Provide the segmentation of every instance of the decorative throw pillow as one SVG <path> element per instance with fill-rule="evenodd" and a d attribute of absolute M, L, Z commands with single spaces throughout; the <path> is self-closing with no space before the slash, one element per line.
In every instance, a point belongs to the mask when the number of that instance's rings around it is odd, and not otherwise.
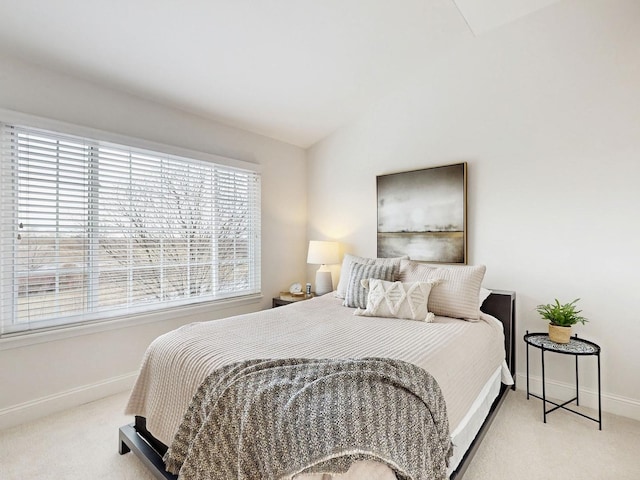
<path fill-rule="evenodd" d="M 360 281 L 365 279 L 380 279 L 388 281 L 393 281 L 397 271 L 397 267 L 392 264 L 385 265 L 383 264 L 370 264 L 370 265 L 354 262 L 351 266 L 351 271 L 345 298 L 343 305 L 348 307 L 365 308 L 367 300 L 367 291 Z"/>
<path fill-rule="evenodd" d="M 370 264 L 395 265 L 399 269 L 400 265 L 400 261 L 404 259 L 409 260 L 408 256 L 392 258 L 370 258 L 355 256 L 349 254 L 345 254 L 343 260 L 340 276 L 336 290 L 335 296 L 339 298 L 346 298 L 346 293 L 348 288 L 352 262 L 353 263 Z M 391 280 L 396 280 L 395 278 Z"/>
<path fill-rule="evenodd" d="M 369 291 L 367 299 L 366 309 L 356 309 L 353 315 L 388 317 L 433 322 L 434 314 L 428 311 L 428 300 L 433 285 L 437 284 L 438 280 L 430 280 L 426 282 L 415 282 L 403 283 L 399 281 L 394 282 L 372 279 L 366 279 L 361 282 Z"/>
<path fill-rule="evenodd" d="M 451 317 L 474 321 L 479 320 L 479 293 L 486 269 L 484 265 L 474 266 L 434 265 L 402 260 L 400 268 L 399 281 L 406 282 L 436 280 L 441 280 L 432 290 L 429 297 L 428 309 L 436 315 Z"/>

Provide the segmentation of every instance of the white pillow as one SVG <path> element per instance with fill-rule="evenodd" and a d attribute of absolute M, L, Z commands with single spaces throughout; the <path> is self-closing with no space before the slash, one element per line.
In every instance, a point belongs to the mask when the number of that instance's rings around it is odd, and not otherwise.
<path fill-rule="evenodd" d="M 386 265 L 391 264 L 396 266 L 396 271 L 399 269 L 401 260 L 410 258 L 407 256 L 392 258 L 370 258 L 355 256 L 348 254 L 344 254 L 344 256 L 338 284 L 336 290 L 335 296 L 344 299 L 346 295 L 349 284 L 349 280 L 351 272 L 351 266 L 353 262 L 364 264 L 379 264 Z"/>
<path fill-rule="evenodd" d="M 392 282 L 374 279 L 366 279 L 361 281 L 364 287 L 369 289 L 365 310 L 357 308 L 353 315 L 385 317 L 397 318 L 432 322 L 435 314 L 428 312 L 428 300 L 433 285 L 437 284 L 438 280 L 431 280 L 427 282 L 417 282 L 403 283 L 398 281 Z"/>
<path fill-rule="evenodd" d="M 480 306 L 479 299 L 480 289 L 486 270 L 485 265 L 473 266 L 443 265 L 426 264 L 403 260 L 400 267 L 399 281 L 406 282 L 440 280 L 439 284 L 434 287 L 429 297 L 428 309 L 436 315 L 475 321 L 479 320 L 479 310 Z"/>

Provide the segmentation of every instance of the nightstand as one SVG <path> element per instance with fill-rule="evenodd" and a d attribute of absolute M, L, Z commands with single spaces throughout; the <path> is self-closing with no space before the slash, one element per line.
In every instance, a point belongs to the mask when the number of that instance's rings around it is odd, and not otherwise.
<path fill-rule="evenodd" d="M 527 371 L 527 400 L 531 396 L 535 397 L 543 401 L 543 416 L 545 424 L 547 414 L 559 409 L 563 409 L 571 412 L 593 421 L 599 424 L 599 429 L 602 430 L 601 389 L 600 358 L 600 346 L 592 342 L 583 339 L 577 338 L 577 335 L 571 337 L 569 343 L 561 344 L 551 341 L 547 333 L 527 333 L 523 338 L 527 346 L 526 351 Z M 546 398 L 545 377 L 545 352 L 552 352 L 562 354 L 575 356 L 576 397 L 559 404 L 549 400 Z M 593 418 L 571 409 L 566 406 L 574 400 L 579 407 L 578 371 L 578 356 L 597 355 L 598 397 L 598 418 Z M 529 392 L 529 346 L 541 349 L 542 376 L 542 397 Z M 547 411 L 547 402 L 556 406 Z"/>
<path fill-rule="evenodd" d="M 314 293 L 308 294 L 310 295 L 305 294 L 301 295 L 293 295 L 289 293 L 282 292 L 279 297 L 272 297 L 272 308 L 274 308 L 310 299 L 315 297 Z"/>

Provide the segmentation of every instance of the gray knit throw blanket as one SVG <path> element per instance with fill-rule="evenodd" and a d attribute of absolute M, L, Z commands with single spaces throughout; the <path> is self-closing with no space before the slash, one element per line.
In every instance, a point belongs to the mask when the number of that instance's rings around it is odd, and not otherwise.
<path fill-rule="evenodd" d="M 358 359 L 284 359 L 243 361 L 222 368 L 209 375 L 199 388 L 164 459 L 168 472 L 179 474 L 181 480 L 232 480 L 289 479 L 301 472 L 341 473 L 347 471 L 355 460 L 372 459 L 388 465 L 400 479 L 427 480 L 445 479 L 448 462 L 452 449 L 445 403 L 438 384 L 429 373 L 407 362 L 382 358 Z"/>

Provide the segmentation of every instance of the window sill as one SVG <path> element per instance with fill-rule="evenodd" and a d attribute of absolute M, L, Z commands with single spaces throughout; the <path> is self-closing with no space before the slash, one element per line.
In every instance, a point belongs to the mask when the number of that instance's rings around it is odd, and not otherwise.
<path fill-rule="evenodd" d="M 44 343 L 58 340 L 103 332 L 170 320 L 179 315 L 183 316 L 203 314 L 260 303 L 264 296 L 260 294 L 239 298 L 235 298 L 170 308 L 146 313 L 140 313 L 118 317 L 108 320 L 79 325 L 73 325 L 47 330 L 20 333 L 0 339 L 0 351 L 7 350 Z"/>

